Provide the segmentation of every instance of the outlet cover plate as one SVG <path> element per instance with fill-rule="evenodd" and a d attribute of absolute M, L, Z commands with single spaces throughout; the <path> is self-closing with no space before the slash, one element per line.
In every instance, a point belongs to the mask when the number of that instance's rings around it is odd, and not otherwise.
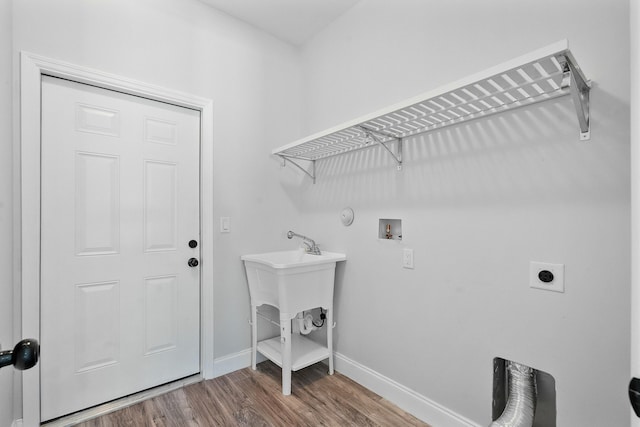
<path fill-rule="evenodd" d="M 403 251 L 403 268 L 410 269 L 414 269 L 414 254 L 413 249 L 408 248 L 404 248 Z"/>
<path fill-rule="evenodd" d="M 556 264 L 531 261 L 530 264 L 530 278 L 529 283 L 531 288 L 547 290 L 561 293 L 565 293 L 564 282 L 564 264 Z M 546 282 L 542 281 L 539 277 L 540 273 L 544 271 L 550 272 L 553 276 L 553 280 Z"/>

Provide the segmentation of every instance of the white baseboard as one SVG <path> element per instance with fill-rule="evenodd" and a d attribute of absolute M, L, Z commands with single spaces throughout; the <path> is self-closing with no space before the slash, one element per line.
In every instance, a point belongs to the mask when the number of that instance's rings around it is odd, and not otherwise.
<path fill-rule="evenodd" d="M 456 413 L 373 370 L 339 353 L 334 353 L 335 369 L 344 375 L 386 399 L 400 408 L 430 425 L 441 427 L 481 427 L 480 425 Z"/>
<path fill-rule="evenodd" d="M 18 420 L 14 420 L 11 427 L 22 427 L 23 425 L 23 420 L 21 419 L 16 419 Z"/>
<path fill-rule="evenodd" d="M 213 378 L 220 376 L 251 366 L 251 349 L 247 349 L 242 351 L 214 359 L 213 366 Z M 267 359 L 259 353 L 257 355 L 257 364 Z"/>
<path fill-rule="evenodd" d="M 434 426 L 443 427 L 482 427 L 482 426 L 449 409 L 363 365 L 339 353 L 334 353 L 335 368 L 340 374 L 344 375 L 386 399 L 400 408 L 421 420 Z M 251 348 L 242 351 L 215 359 L 213 365 L 214 378 L 222 375 L 251 366 Z M 258 353 L 258 363 L 267 359 Z"/>

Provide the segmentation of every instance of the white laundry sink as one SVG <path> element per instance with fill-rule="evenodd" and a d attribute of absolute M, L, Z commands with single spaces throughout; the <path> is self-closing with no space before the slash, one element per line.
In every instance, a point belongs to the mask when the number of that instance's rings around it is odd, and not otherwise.
<path fill-rule="evenodd" d="M 346 254 L 324 252 L 320 255 L 309 254 L 301 250 L 290 251 L 272 252 L 242 256 L 246 269 L 250 292 L 251 302 L 253 306 L 268 304 L 280 309 L 281 314 L 290 314 L 292 319 L 299 312 L 318 307 L 333 306 L 333 294 L 335 267 L 337 262 L 346 260 Z"/>
<path fill-rule="evenodd" d="M 329 373 L 333 375 L 333 352 L 332 339 L 333 317 L 333 301 L 335 270 L 337 262 L 346 260 L 346 255 L 338 253 L 324 252 L 320 255 L 309 254 L 300 250 L 246 255 L 240 257 L 244 262 L 250 291 L 252 326 L 252 368 L 256 370 L 256 351 L 261 353 L 282 368 L 282 393 L 288 396 L 291 392 L 291 371 L 295 371 L 325 359 L 329 359 Z M 297 313 L 319 307 L 326 309 L 327 345 L 323 346 L 301 335 L 292 334 L 291 321 Z M 257 306 L 267 304 L 278 308 L 280 312 L 280 336 L 257 342 Z"/>
<path fill-rule="evenodd" d="M 302 250 L 291 250 L 287 251 L 272 252 L 250 255 L 245 255 L 241 257 L 242 260 L 260 263 L 271 267 L 275 269 L 283 269 L 292 268 L 309 265 L 322 264 L 346 260 L 346 254 L 335 253 L 323 251 L 321 255 L 316 255 L 310 254 Z"/>

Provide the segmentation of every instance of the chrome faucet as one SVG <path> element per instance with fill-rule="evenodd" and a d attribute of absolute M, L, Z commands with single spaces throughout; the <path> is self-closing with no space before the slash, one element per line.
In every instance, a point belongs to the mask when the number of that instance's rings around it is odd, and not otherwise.
<path fill-rule="evenodd" d="M 288 239 L 292 239 L 295 236 L 301 238 L 306 247 L 306 252 L 310 254 L 317 255 L 321 255 L 321 252 L 319 248 L 316 244 L 315 241 L 303 235 L 298 234 L 292 231 L 288 231 L 287 235 Z"/>

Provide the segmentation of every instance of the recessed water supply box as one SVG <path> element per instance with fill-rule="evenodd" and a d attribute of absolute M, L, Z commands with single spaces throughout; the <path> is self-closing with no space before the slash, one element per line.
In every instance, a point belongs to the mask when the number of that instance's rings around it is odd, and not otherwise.
<path fill-rule="evenodd" d="M 378 238 L 384 240 L 402 240 L 402 219 L 379 219 L 379 227 Z"/>
<path fill-rule="evenodd" d="M 502 426 L 500 419 L 505 413 L 505 418 L 513 417 L 513 412 L 525 407 L 531 402 L 534 406 L 532 427 L 556 427 L 556 395 L 555 380 L 553 376 L 543 371 L 505 359 L 496 357 L 493 361 L 493 375 L 492 426 Z M 527 396 L 527 390 L 531 385 L 534 391 L 533 396 Z M 527 418 L 525 413 L 515 414 L 518 419 Z M 533 384 L 527 384 L 530 379 Z"/>

